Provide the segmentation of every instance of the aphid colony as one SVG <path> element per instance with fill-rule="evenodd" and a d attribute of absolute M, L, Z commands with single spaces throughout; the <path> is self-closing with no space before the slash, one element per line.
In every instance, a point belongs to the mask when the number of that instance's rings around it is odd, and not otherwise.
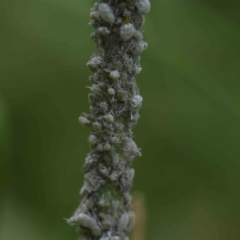
<path fill-rule="evenodd" d="M 141 72 L 140 59 L 140 53 L 147 48 L 147 44 L 143 40 L 143 35 L 141 29 L 144 22 L 144 15 L 150 11 L 150 4 L 149 0 L 99 0 L 92 8 L 90 14 L 91 19 L 90 23 L 96 30 L 90 35 L 97 46 L 99 53 L 92 56 L 87 65 L 93 74 L 88 78 L 92 84 L 89 88 L 90 91 L 88 97 L 90 105 L 90 114 L 83 113 L 79 118 L 80 123 L 92 129 L 92 131 L 88 139 L 91 151 L 87 156 L 83 167 L 84 177 L 84 184 L 80 191 L 83 198 L 79 206 L 73 215 L 68 221 L 69 224 L 78 226 L 82 240 L 128 240 L 127 234 L 133 228 L 135 220 L 135 216 L 131 210 L 131 197 L 130 192 L 135 172 L 130 166 L 135 157 L 141 156 L 140 151 L 132 138 L 132 129 L 136 124 L 139 118 L 138 112 L 142 104 L 142 100 L 135 79 L 135 75 Z"/>

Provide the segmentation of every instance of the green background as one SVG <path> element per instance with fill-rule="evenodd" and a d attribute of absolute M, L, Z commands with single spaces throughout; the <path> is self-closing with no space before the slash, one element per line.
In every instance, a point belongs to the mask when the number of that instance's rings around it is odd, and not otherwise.
<path fill-rule="evenodd" d="M 136 77 L 144 102 L 139 123 L 134 130 L 135 140 L 142 151 L 142 157 L 135 160 L 134 165 L 136 172 L 133 191 L 141 191 L 146 197 L 148 219 L 146 240 L 240 240 L 240 154 L 239 149 L 240 131 L 240 6 L 237 0 L 222 1 L 218 0 L 152 0 L 152 9 L 146 20 L 144 36 L 150 47 L 142 55 L 142 73 Z M 80 168 L 89 149 L 86 139 L 90 131 L 77 123 L 80 113 L 89 111 L 87 96 L 89 90 L 85 87 L 90 85 L 86 63 L 96 48 L 89 36 L 93 29 L 89 26 L 89 10 L 94 0 L 0 0 L 0 201 L 0 240 L 68 240 L 78 238 L 74 228 L 67 225 L 64 219 L 70 216 L 77 206 L 80 198 L 78 192 L 84 180 Z"/>

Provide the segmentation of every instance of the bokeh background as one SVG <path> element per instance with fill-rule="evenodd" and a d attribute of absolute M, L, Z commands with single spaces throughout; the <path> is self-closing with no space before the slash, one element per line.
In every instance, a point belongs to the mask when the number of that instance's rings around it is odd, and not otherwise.
<path fill-rule="evenodd" d="M 136 77 L 144 102 L 139 123 L 135 129 L 135 140 L 142 149 L 142 157 L 135 160 L 134 165 L 136 172 L 133 191 L 140 191 L 145 195 L 147 212 L 147 227 L 146 240 L 240 240 L 240 234 L 240 110 L 240 11 L 239 0 L 152 0 L 152 11 L 146 18 L 144 29 L 145 39 L 150 46 L 142 55 L 142 73 Z M 83 112 L 88 112 L 87 88 L 90 84 L 88 77 L 90 73 L 86 66 L 87 61 L 96 48 L 89 36 L 93 29 L 89 26 L 89 10 L 95 0 L 0 0 L 0 201 L 0 240 L 68 240 L 78 238 L 74 228 L 67 225 L 64 219 L 70 216 L 77 206 L 80 198 L 78 192 L 84 180 L 80 168 L 89 149 L 86 139 L 90 131 L 78 124 L 78 117 Z"/>

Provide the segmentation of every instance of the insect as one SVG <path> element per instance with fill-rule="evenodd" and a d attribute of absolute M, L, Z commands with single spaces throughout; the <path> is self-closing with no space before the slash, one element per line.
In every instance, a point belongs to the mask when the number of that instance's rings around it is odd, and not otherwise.
<path fill-rule="evenodd" d="M 112 237 L 111 236 L 110 240 L 120 240 L 120 237 L 116 236 Z"/>
<path fill-rule="evenodd" d="M 121 38 L 125 41 L 130 40 L 128 39 L 132 38 L 133 35 L 135 31 L 135 29 L 133 25 L 134 24 L 128 23 L 126 24 L 124 24 L 120 29 L 120 34 Z"/>
<path fill-rule="evenodd" d="M 115 96 L 115 90 L 113 88 L 109 88 L 108 90 L 108 94 L 113 96 L 114 94 Z"/>
<path fill-rule="evenodd" d="M 103 150 L 103 145 L 102 144 L 98 144 L 96 148 L 97 151 L 102 152 Z"/>
<path fill-rule="evenodd" d="M 119 233 L 120 232 L 124 231 L 127 227 L 129 220 L 129 215 L 126 211 L 126 213 L 123 213 L 119 220 L 118 229 Z"/>
<path fill-rule="evenodd" d="M 104 116 L 105 120 L 110 123 L 114 122 L 114 118 L 112 114 L 108 114 Z"/>
<path fill-rule="evenodd" d="M 127 92 L 123 90 L 119 90 L 118 93 L 118 97 L 119 101 L 124 102 L 128 100 L 128 96 Z"/>
<path fill-rule="evenodd" d="M 95 145 L 98 141 L 97 137 L 94 135 L 90 135 L 88 139 L 88 141 L 91 146 Z"/>
<path fill-rule="evenodd" d="M 79 121 L 82 125 L 89 126 L 91 122 L 85 117 L 81 116 L 79 117 Z"/>
<path fill-rule="evenodd" d="M 129 214 L 129 219 L 128 223 L 127 228 L 126 230 L 130 232 L 133 228 L 135 224 L 135 216 L 134 212 L 131 211 L 127 214 Z"/>
<path fill-rule="evenodd" d="M 115 21 L 115 17 L 113 12 L 111 8 L 108 4 L 104 3 L 100 3 L 98 7 L 98 12 L 101 18 L 106 22 L 111 24 Z"/>
<path fill-rule="evenodd" d="M 94 57 L 87 62 L 87 65 L 91 71 L 94 71 L 92 72 L 96 71 L 96 69 L 102 62 L 102 58 L 97 56 Z"/>
<path fill-rule="evenodd" d="M 102 125 L 98 122 L 94 122 L 92 125 L 93 129 L 97 132 L 102 132 Z"/>
<path fill-rule="evenodd" d="M 151 5 L 149 0 L 138 0 L 137 4 L 136 4 L 138 9 L 138 13 L 144 15 L 148 13 L 150 11 Z"/>
<path fill-rule="evenodd" d="M 131 103 L 132 101 L 132 106 L 136 108 L 137 108 L 141 107 L 143 98 L 139 95 L 136 95 L 132 98 Z"/>
<path fill-rule="evenodd" d="M 76 223 L 83 227 L 89 228 L 94 236 L 97 237 L 101 235 L 101 230 L 97 223 L 95 219 L 86 214 L 82 213 L 78 214 L 77 214 L 70 218 L 68 221 L 69 224 L 74 224 Z"/>
<path fill-rule="evenodd" d="M 109 76 L 111 77 L 109 78 L 112 78 L 114 80 L 118 79 L 120 76 L 120 74 L 118 70 L 114 70 L 116 71 L 112 71 Z"/>
<path fill-rule="evenodd" d="M 108 177 L 109 173 L 108 169 L 102 164 L 99 164 L 99 168 L 98 169 L 101 174 L 106 177 Z"/>
<path fill-rule="evenodd" d="M 111 149 L 111 145 L 108 143 L 106 143 L 103 148 L 104 151 L 110 151 Z"/>
<path fill-rule="evenodd" d="M 106 112 L 108 109 L 108 104 L 105 102 L 101 102 L 99 105 L 100 109 L 104 112 Z"/>
<path fill-rule="evenodd" d="M 114 137 L 111 139 L 112 143 L 117 144 L 121 143 L 120 142 L 120 139 L 118 137 Z"/>
<path fill-rule="evenodd" d="M 110 30 L 106 27 L 100 27 L 99 26 L 98 31 L 102 36 L 106 36 L 110 34 Z"/>

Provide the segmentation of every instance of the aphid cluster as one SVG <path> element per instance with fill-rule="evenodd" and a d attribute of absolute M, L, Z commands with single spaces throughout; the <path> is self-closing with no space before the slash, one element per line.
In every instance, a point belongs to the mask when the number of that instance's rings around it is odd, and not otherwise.
<path fill-rule="evenodd" d="M 143 40 L 143 35 L 141 29 L 144 22 L 144 15 L 150 11 L 150 4 L 149 0 L 99 0 L 94 5 L 90 13 L 90 23 L 96 30 L 90 35 L 97 46 L 99 53 L 92 56 L 87 65 L 93 74 L 88 78 L 92 84 L 89 88 L 90 92 L 88 98 L 90 105 L 90 114 L 83 113 L 79 118 L 80 123 L 92 129 L 88 142 L 92 150 L 85 159 L 85 165 L 83 166 L 84 178 L 84 184 L 80 191 L 83 198 L 79 206 L 73 215 L 68 221 L 69 224 L 77 225 L 83 240 L 128 240 L 127 234 L 133 228 L 135 220 L 135 214 L 130 210 L 131 206 L 131 197 L 130 192 L 135 171 L 130 167 L 134 158 L 141 155 L 140 151 L 132 138 L 132 129 L 136 124 L 139 118 L 139 110 L 142 104 L 142 100 L 135 79 L 135 75 L 141 72 L 140 61 L 140 53 L 147 48 L 147 44 Z"/>

